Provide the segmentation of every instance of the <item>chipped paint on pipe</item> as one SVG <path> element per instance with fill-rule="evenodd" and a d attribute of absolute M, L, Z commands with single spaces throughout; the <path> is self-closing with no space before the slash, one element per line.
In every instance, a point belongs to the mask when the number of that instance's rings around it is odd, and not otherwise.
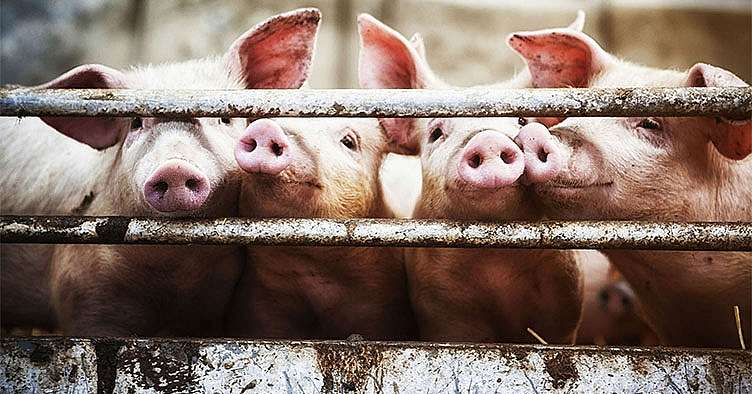
<path fill-rule="evenodd" d="M 611 221 L 473 222 L 433 220 L 384 219 L 259 219 L 239 218 L 197 219 L 105 217 L 28 216 L 1 216 L 0 221 L 0 239 L 5 243 L 74 243 L 97 244 L 211 244 L 344 246 L 494 248 L 610 249 L 752 251 L 752 223 L 730 222 L 657 222 Z"/>
<path fill-rule="evenodd" d="M 659 116 L 723 116 L 734 119 L 749 119 L 752 115 L 752 87 L 713 87 L 709 88 L 609 88 L 569 89 L 472 89 L 450 90 L 368 90 L 362 89 L 274 90 L 144 90 L 50 89 L 43 90 L 26 88 L 0 89 L 0 116 L 100 116 L 123 117 L 137 116 L 152 117 L 451 117 L 556 116 L 618 116 L 622 117 L 646 115 Z"/>
<path fill-rule="evenodd" d="M 0 392 L 213 392 L 232 393 L 327 392 L 395 393 L 436 391 L 467 392 L 686 392 L 723 393 L 752 392 L 752 365 L 749 351 L 669 348 L 627 348 L 524 345 L 498 345 L 327 341 L 280 341 L 153 339 L 113 339 L 37 338 L 1 338 L 0 343 Z"/>

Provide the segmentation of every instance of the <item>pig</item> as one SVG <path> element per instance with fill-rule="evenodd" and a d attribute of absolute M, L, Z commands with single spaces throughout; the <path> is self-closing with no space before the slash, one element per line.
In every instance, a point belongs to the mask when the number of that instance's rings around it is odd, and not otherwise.
<path fill-rule="evenodd" d="M 534 170 L 545 163 L 534 159 L 543 150 L 547 159 L 563 164 L 545 177 L 533 180 L 532 190 L 538 204 L 553 218 L 568 219 L 691 221 L 752 221 L 752 162 L 748 157 L 752 150 L 752 121 L 745 119 L 637 116 L 633 117 L 568 118 L 553 126 L 535 142 L 521 147 L 528 152 L 526 166 Z M 752 253 L 741 252 L 609 250 L 604 252 L 634 290 L 649 325 L 664 344 L 683 346 L 738 347 L 740 343 L 733 311 L 734 306 L 739 306 L 744 340 L 749 348 L 752 293 Z M 619 59 L 602 49 L 595 40 L 581 32 L 570 29 L 552 29 L 543 31 L 513 33 L 507 41 L 525 60 L 535 86 L 610 87 L 711 87 L 748 85 L 730 71 L 700 62 L 684 72 L 651 68 Z"/>
<path fill-rule="evenodd" d="M 89 198 L 71 213 L 95 215 L 182 217 L 219 217 L 236 215 L 239 180 L 233 154 L 234 142 L 248 123 L 243 119 L 219 118 L 101 118 L 40 118 L 45 127 L 37 120 L 29 128 L 46 143 L 53 129 L 80 145 L 91 147 L 64 154 L 85 158 L 86 163 L 61 163 L 58 150 L 33 158 L 18 151 L 8 163 L 23 169 L 55 168 L 55 173 L 65 173 L 60 179 L 34 178 L 21 191 L 61 191 L 50 194 L 50 198 L 66 197 L 54 204 L 54 209 L 65 210 L 84 193 Z M 224 317 L 244 261 L 242 248 L 219 246 L 60 245 L 55 247 L 48 265 L 50 298 L 63 333 L 88 336 L 149 335 L 181 335 L 200 336 L 219 335 L 224 332 Z M 315 9 L 300 9 L 267 19 L 239 37 L 222 57 L 212 57 L 178 63 L 136 67 L 124 72 L 100 65 L 86 65 L 75 68 L 39 88 L 243 89 L 260 88 L 299 88 L 307 78 L 321 14 Z M 89 172 L 85 173 L 60 170 L 61 166 Z M 78 188 L 74 192 L 64 191 L 66 187 Z M 18 203 L 19 211 L 27 208 Z"/>
<path fill-rule="evenodd" d="M 573 343 L 580 318 L 582 299 L 582 281 L 574 252 L 550 250 L 440 249 L 410 249 L 406 251 L 406 269 L 411 300 L 418 324 L 420 339 L 436 341 L 509 342 L 536 342 L 529 328 L 551 343 Z M 543 125 L 520 118 L 441 118 L 401 119 L 380 119 L 381 124 L 402 152 L 419 155 L 422 169 L 422 189 L 414 214 L 414 218 L 486 221 L 533 220 L 541 217 L 531 203 L 521 179 L 525 168 L 525 158 L 514 138 L 531 138 L 546 131 Z M 452 87 L 439 79 L 430 68 L 425 58 L 425 48 L 418 35 L 409 42 L 399 33 L 364 13 L 358 20 L 361 44 L 359 67 L 360 84 L 363 88 L 448 89 Z M 529 76 L 521 73 L 508 81 L 483 88 L 525 87 L 529 85 Z"/>
<path fill-rule="evenodd" d="M 649 346 L 657 344 L 657 339 L 642 317 L 641 308 L 632 289 L 617 270 L 613 267 L 605 256 L 595 251 L 578 251 L 584 258 L 578 259 L 584 282 L 583 305 L 582 320 L 578 328 L 576 342 L 580 344 Z"/>
<path fill-rule="evenodd" d="M 356 247 L 306 247 L 249 247 L 247 263 L 230 313 L 229 330 L 232 335 L 265 338 L 310 339 L 344 339 L 355 333 L 372 340 L 404 340 L 414 338 L 415 327 L 407 292 L 403 258 L 399 249 Z M 235 152 L 238 164 L 245 172 L 241 185 L 239 212 L 242 217 L 267 218 L 392 218 L 394 214 L 385 203 L 378 172 L 392 144 L 376 119 L 355 119 L 335 118 L 313 119 L 297 118 L 293 119 L 259 119 L 250 124 L 239 139 Z"/>

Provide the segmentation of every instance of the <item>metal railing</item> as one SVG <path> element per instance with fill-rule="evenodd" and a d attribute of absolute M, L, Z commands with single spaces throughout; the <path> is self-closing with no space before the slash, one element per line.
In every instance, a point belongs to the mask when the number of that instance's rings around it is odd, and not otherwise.
<path fill-rule="evenodd" d="M 357 90 L 337 89 L 315 90 L 223 90 L 219 91 L 169 90 L 0 89 L 0 116 L 103 116 L 122 117 L 137 116 L 150 117 L 450 117 L 569 116 L 587 117 L 602 116 L 723 116 L 733 119 L 743 119 L 752 117 L 752 88 L 740 87 L 720 87 L 716 88 L 601 88 L 579 89 L 474 89 L 452 90 Z"/>
<path fill-rule="evenodd" d="M 250 219 L 246 218 L 186 219 L 109 217 L 74 217 L 2 216 L 0 220 L 0 240 L 9 243 L 155 244 L 229 244 L 254 245 L 378 246 L 387 247 L 518 248 L 590 249 L 619 249 L 752 251 L 752 223 L 703 223 L 615 221 L 585 221 L 567 222 L 557 221 L 492 223 L 430 220 L 386 219 Z"/>
<path fill-rule="evenodd" d="M 46 116 L 245 117 L 493 117 L 516 116 L 708 116 L 744 119 L 752 118 L 752 87 L 724 87 L 717 88 L 483 89 L 443 90 L 223 90 L 219 91 L 167 90 L 34 89 L 28 88 L 0 89 L 0 116 Z M 383 246 L 422 247 L 568 248 L 686 250 L 752 250 L 752 223 L 703 223 L 612 221 L 482 223 L 438 220 L 320 219 L 173 219 L 157 218 L 1 216 L 0 235 L 3 242 L 24 243 L 234 244 L 255 245 Z"/>
<path fill-rule="evenodd" d="M 0 338 L 0 391 L 90 391 L 93 386 L 102 391 L 141 391 L 157 387 L 170 391 L 231 391 L 243 386 L 243 391 L 315 390 L 381 392 L 384 387 L 406 392 L 422 390 L 426 387 L 467 387 L 476 391 L 567 390 L 613 391 L 615 386 L 628 391 L 665 391 L 668 386 L 681 393 L 708 387 L 717 392 L 748 392 L 752 386 L 748 351 L 732 350 L 682 349 L 637 349 L 512 345 L 388 343 L 360 342 L 120 339 L 116 338 L 82 339 L 66 338 Z M 742 119 L 752 118 L 752 88 L 639 88 L 631 89 L 570 89 L 426 91 L 412 90 L 262 90 L 213 91 L 62 90 L 0 89 L 0 116 L 289 117 L 424 117 L 559 116 L 709 116 Z M 4 243 L 171 244 L 201 244 L 507 248 L 557 248 L 752 251 L 752 223 L 696 223 L 617 221 L 554 221 L 491 223 L 433 220 L 364 219 L 135 218 L 123 217 L 25 216 L 1 216 L 0 241 Z"/>

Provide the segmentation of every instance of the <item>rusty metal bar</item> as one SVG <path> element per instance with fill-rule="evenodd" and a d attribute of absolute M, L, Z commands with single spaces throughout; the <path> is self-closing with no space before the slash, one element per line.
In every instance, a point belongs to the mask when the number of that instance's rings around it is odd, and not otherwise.
<path fill-rule="evenodd" d="M 413 247 L 490 248 L 614 249 L 752 251 L 752 223 L 597 221 L 580 221 L 506 222 L 502 223 L 393 219 L 251 219 L 245 218 L 189 219 L 107 217 L 83 217 L 1 216 L 0 221 L 0 240 L 5 243 L 73 243 L 96 244 L 212 244 Z"/>
<path fill-rule="evenodd" d="M 101 116 L 128 117 L 132 116 L 155 117 L 429 117 L 592 116 L 723 116 L 734 119 L 746 119 L 752 117 L 752 87 L 718 87 L 714 88 L 602 88 L 580 89 L 474 89 L 452 90 L 234 90 L 214 91 L 184 90 L 39 90 L 25 88 L 0 89 L 0 116 Z"/>
<path fill-rule="evenodd" d="M 0 392 L 41 392 L 93 393 L 168 392 L 254 393 L 298 392 L 307 393 L 344 393 L 493 392 L 567 393 L 572 392 L 607 392 L 752 393 L 752 365 L 748 351 L 668 348 L 573 347 L 569 346 L 449 344 L 349 341 L 263 341 L 235 340 L 98 338 L 0 338 Z"/>

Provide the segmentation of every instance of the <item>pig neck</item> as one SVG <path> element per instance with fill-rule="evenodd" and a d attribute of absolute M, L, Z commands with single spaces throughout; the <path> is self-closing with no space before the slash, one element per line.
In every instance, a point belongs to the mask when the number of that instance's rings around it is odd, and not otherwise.
<path fill-rule="evenodd" d="M 738 346 L 732 311 L 733 305 L 739 305 L 743 316 L 749 316 L 752 311 L 752 253 L 734 252 L 616 250 L 603 251 L 632 286 L 639 297 L 653 328 L 661 338 L 672 344 L 715 346 L 720 345 Z M 706 186 L 698 188 L 694 197 L 695 205 L 685 212 L 685 216 L 671 219 L 686 221 L 752 221 L 752 188 L 748 182 L 752 177 L 752 163 L 748 159 L 746 163 L 722 163 L 721 170 L 709 177 Z M 698 321 L 719 323 L 698 325 Z M 678 300 L 693 300 L 690 302 L 675 302 Z M 749 330 L 744 335 L 749 340 Z"/>
<path fill-rule="evenodd" d="M 571 257 L 571 252 L 565 251 L 541 249 L 504 249 L 478 248 L 476 249 L 438 249 L 443 257 L 444 269 L 452 272 L 457 267 L 476 267 L 482 272 L 482 276 L 491 279 L 496 275 L 489 272 L 502 270 L 513 276 L 537 277 L 544 274 L 551 269 L 551 264 L 558 265 L 568 272 L 576 265 Z M 414 214 L 415 219 L 438 219 L 501 222 L 512 220 L 538 220 L 542 218 L 536 214 L 532 206 L 521 201 L 526 200 L 524 194 L 520 194 L 520 202 L 504 212 L 482 213 L 455 208 L 463 204 L 459 202 L 447 204 L 443 210 L 439 210 L 427 204 L 425 198 L 420 198 Z M 418 250 L 417 254 L 427 256 L 433 254 L 426 250 Z M 424 193 L 430 192 L 424 188 Z M 473 201 L 467 201 L 468 205 Z"/>
<path fill-rule="evenodd" d="M 365 247 L 367 248 L 347 247 L 316 247 L 297 246 L 293 247 L 249 247 L 249 252 L 253 257 L 254 263 L 258 266 L 262 266 L 274 270 L 278 269 L 285 270 L 287 266 L 304 267 L 320 272 L 332 269 L 351 269 L 356 270 L 361 266 L 366 266 L 377 263 L 387 257 L 393 255 L 392 249 Z M 363 216 L 369 218 L 394 218 L 393 214 L 383 201 L 381 191 L 379 191 L 376 201 L 370 212 Z M 264 216 L 241 212 L 241 216 Z M 283 258 L 286 264 L 278 264 Z M 324 267 L 323 271 L 319 271 L 319 267 Z M 322 262 L 326 265 L 318 265 Z"/>

